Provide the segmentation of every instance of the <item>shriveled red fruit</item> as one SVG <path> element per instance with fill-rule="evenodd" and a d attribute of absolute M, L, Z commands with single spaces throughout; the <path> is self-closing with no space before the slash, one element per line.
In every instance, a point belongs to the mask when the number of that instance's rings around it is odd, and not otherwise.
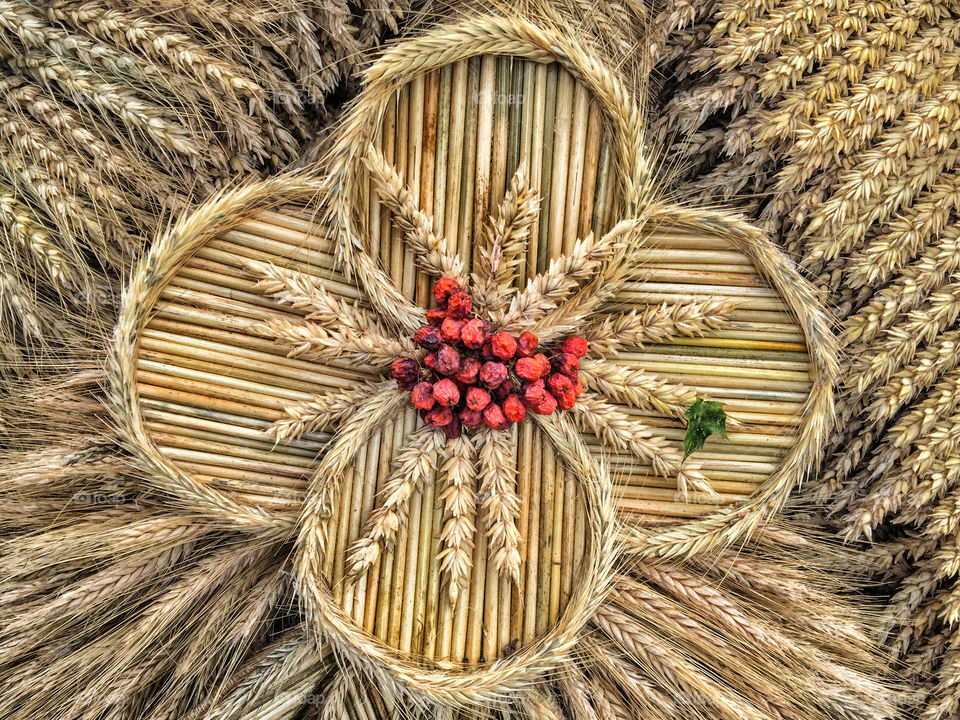
<path fill-rule="evenodd" d="M 544 381 L 541 379 L 531 383 L 525 383 L 521 391 L 523 400 L 528 407 L 533 407 L 541 403 L 544 397 L 547 393 Z"/>
<path fill-rule="evenodd" d="M 456 376 L 457 381 L 464 383 L 466 385 L 472 385 L 477 381 L 477 377 L 482 364 L 478 359 L 471 357 L 465 357 L 460 359 L 460 364 Z"/>
<path fill-rule="evenodd" d="M 482 345 L 480 353 L 481 357 L 485 360 L 496 360 L 496 357 L 493 352 L 490 340 L 488 339 Z"/>
<path fill-rule="evenodd" d="M 433 395 L 434 399 L 438 405 L 446 407 L 451 407 L 457 404 L 460 399 L 460 391 L 455 382 L 448 378 L 444 378 L 433 385 Z"/>
<path fill-rule="evenodd" d="M 462 288 L 458 282 L 450 278 L 440 278 L 434 285 L 432 291 L 439 305 L 445 305 L 451 295 L 461 292 Z"/>
<path fill-rule="evenodd" d="M 460 418 L 453 416 L 452 421 L 443 427 L 443 431 L 448 439 L 455 439 L 460 437 L 462 431 Z"/>
<path fill-rule="evenodd" d="M 423 359 L 423 363 L 425 367 L 431 370 L 435 370 L 436 360 L 436 353 L 430 352 L 425 355 Z"/>
<path fill-rule="evenodd" d="M 459 412 L 459 416 L 464 426 L 472 428 L 478 426 L 482 421 L 482 411 L 472 410 L 468 408 L 465 408 Z"/>
<path fill-rule="evenodd" d="M 453 418 L 453 414 L 449 407 L 437 406 L 424 415 L 424 421 L 430 426 L 436 428 L 441 428 L 449 424 Z"/>
<path fill-rule="evenodd" d="M 435 401 L 433 394 L 433 383 L 423 381 L 416 384 L 413 388 L 411 394 L 412 401 L 415 407 L 421 410 L 429 410 L 433 408 Z"/>
<path fill-rule="evenodd" d="M 574 397 L 578 397 L 583 393 L 584 387 L 582 380 L 578 376 L 574 381 Z"/>
<path fill-rule="evenodd" d="M 399 389 L 404 390 L 410 390 L 420 380 L 420 370 L 416 361 L 411 358 L 399 358 L 394 360 L 391 366 L 392 377 L 396 380 Z"/>
<path fill-rule="evenodd" d="M 501 331 L 494 334 L 491 339 L 491 348 L 494 355 L 501 360 L 505 362 L 513 358 L 517 350 L 517 340 L 509 333 L 505 331 Z"/>
<path fill-rule="evenodd" d="M 506 366 L 502 362 L 488 361 L 481 368 L 478 376 L 481 382 L 489 388 L 494 388 L 500 385 L 506 380 L 508 375 Z"/>
<path fill-rule="evenodd" d="M 445 342 L 450 343 L 458 343 L 461 339 L 461 331 L 464 325 L 464 321 L 450 317 L 446 317 L 443 321 L 440 327 L 442 337 Z"/>
<path fill-rule="evenodd" d="M 537 353 L 531 358 L 536 362 L 537 362 L 540 368 L 540 373 L 539 377 L 546 377 L 549 373 L 551 369 L 551 365 L 550 361 L 544 353 Z"/>
<path fill-rule="evenodd" d="M 575 404 L 576 400 L 576 396 L 573 391 L 567 393 L 563 393 L 556 397 L 558 407 L 563 410 L 570 410 Z"/>
<path fill-rule="evenodd" d="M 440 374 L 446 376 L 453 375 L 459 370 L 460 356 L 456 349 L 448 345 L 442 345 L 437 351 L 436 356 L 435 371 Z"/>
<path fill-rule="evenodd" d="M 463 292 L 456 292 L 449 296 L 446 308 L 449 316 L 458 319 L 464 319 L 468 317 L 472 310 L 472 301 L 469 295 Z"/>
<path fill-rule="evenodd" d="M 541 363 L 533 357 L 524 357 L 517 360 L 515 367 L 515 372 L 517 376 L 526 381 L 532 382 L 537 380 L 542 376 L 543 368 Z"/>
<path fill-rule="evenodd" d="M 557 399 L 547 391 L 540 403 L 530 408 L 536 413 L 542 415 L 549 415 L 556 411 L 557 407 Z"/>
<path fill-rule="evenodd" d="M 537 350 L 539 341 L 537 336 L 530 332 L 524 332 L 519 335 L 518 342 L 517 355 L 522 358 L 528 358 L 533 356 Z"/>
<path fill-rule="evenodd" d="M 554 371 L 566 375 L 571 378 L 576 377 L 579 371 L 579 358 L 571 353 L 563 352 L 553 358 L 551 365 Z"/>
<path fill-rule="evenodd" d="M 515 391 L 515 388 L 512 380 L 508 377 L 505 381 L 492 390 L 493 397 L 499 402 L 502 402 L 505 398 Z"/>
<path fill-rule="evenodd" d="M 567 339 L 564 343 L 562 349 L 564 353 L 569 353 L 578 358 L 584 357 L 588 350 L 588 342 L 582 337 L 578 336 L 574 336 Z"/>
<path fill-rule="evenodd" d="M 510 424 L 501 406 L 495 403 L 491 403 L 483 410 L 483 421 L 489 427 L 496 430 L 501 430 L 506 428 Z"/>
<path fill-rule="evenodd" d="M 442 308 L 435 308 L 428 311 L 426 316 L 428 324 L 435 327 L 440 327 L 443 321 L 447 316 L 446 311 Z"/>
<path fill-rule="evenodd" d="M 430 351 L 436 351 L 444 340 L 439 328 L 429 325 L 423 325 L 414 333 L 414 342 Z"/>
<path fill-rule="evenodd" d="M 546 381 L 546 385 L 549 392 L 559 399 L 560 395 L 569 394 L 573 395 L 574 389 L 574 384 L 570 377 L 558 373 L 548 377 Z"/>
<path fill-rule="evenodd" d="M 511 394 L 504 400 L 502 405 L 504 414 L 509 421 L 518 423 L 523 421 L 526 413 L 526 407 L 518 394 Z"/>
<path fill-rule="evenodd" d="M 489 332 L 480 318 L 474 318 L 466 321 L 461 331 L 461 340 L 466 347 L 473 349 L 481 348 L 489 336 Z"/>
<path fill-rule="evenodd" d="M 474 386 L 467 389 L 466 396 L 466 405 L 469 410 L 482 411 L 491 401 L 490 393 L 486 390 L 479 387 Z"/>

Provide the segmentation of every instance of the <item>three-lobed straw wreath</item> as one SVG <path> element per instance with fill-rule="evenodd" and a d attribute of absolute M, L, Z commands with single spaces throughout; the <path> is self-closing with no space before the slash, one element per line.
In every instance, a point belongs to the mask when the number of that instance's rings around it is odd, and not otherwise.
<path fill-rule="evenodd" d="M 603 63 L 577 43 L 525 21 L 486 16 L 440 28 L 391 48 L 366 74 L 367 86 L 347 117 L 332 150 L 328 176 L 321 181 L 306 175 L 283 175 L 218 196 L 161 237 L 146 256 L 125 293 L 111 359 L 112 394 L 127 444 L 155 484 L 197 511 L 256 532 L 285 535 L 294 529 L 290 518 L 243 503 L 200 482 L 162 456 L 146 432 L 137 395 L 136 365 L 139 337 L 163 288 L 188 258 L 208 240 L 265 207 L 313 199 L 322 188 L 327 193 L 340 259 L 358 281 L 377 310 L 405 328 L 423 323 L 424 311 L 403 297 L 365 252 L 352 204 L 363 157 L 392 91 L 420 74 L 458 60 L 485 54 L 511 54 L 539 62 L 559 61 L 594 93 L 612 128 L 626 215 L 628 233 L 642 233 L 643 221 L 682 226 L 725 238 L 750 257 L 792 308 L 802 325 L 812 359 L 813 388 L 803 410 L 805 419 L 798 441 L 771 478 L 744 504 L 656 534 L 639 528 L 622 531 L 626 551 L 643 556 L 687 556 L 740 539 L 782 507 L 792 489 L 817 462 L 833 416 L 833 383 L 837 370 L 835 345 L 826 320 L 811 289 L 770 242 L 736 215 L 686 210 L 652 203 L 654 182 L 644 153 L 642 113 Z M 591 458 L 577 435 L 563 433 L 563 420 L 540 423 L 584 487 L 592 534 L 587 572 L 556 626 L 544 637 L 514 655 L 479 669 L 458 671 L 422 667 L 363 633 L 333 602 L 321 573 L 323 520 L 330 510 L 329 474 L 346 466 L 396 398 L 388 395 L 357 411 L 339 432 L 313 476 L 297 527 L 297 577 L 304 608 L 314 628 L 374 672 L 384 671 L 430 698 L 452 704 L 493 701 L 524 687 L 563 657 L 605 594 L 614 555 L 615 528 L 608 474 Z"/>

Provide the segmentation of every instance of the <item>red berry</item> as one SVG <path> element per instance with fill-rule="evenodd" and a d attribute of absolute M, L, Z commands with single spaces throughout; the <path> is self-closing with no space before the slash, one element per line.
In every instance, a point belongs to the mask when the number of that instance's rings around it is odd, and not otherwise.
<path fill-rule="evenodd" d="M 574 392 L 573 390 L 574 397 L 579 397 L 583 391 L 584 387 L 582 380 L 578 376 L 574 382 Z"/>
<path fill-rule="evenodd" d="M 506 331 L 501 331 L 494 334 L 491 339 L 491 345 L 493 354 L 502 361 L 506 361 L 510 359 L 515 355 L 517 348 L 517 340 Z"/>
<path fill-rule="evenodd" d="M 482 420 L 482 413 L 476 410 L 472 410 L 467 407 L 460 411 L 459 416 L 464 426 L 472 428 L 480 424 Z"/>
<path fill-rule="evenodd" d="M 532 382 L 535 381 L 541 377 L 542 369 L 541 363 L 534 358 L 530 357 L 522 357 L 516 362 L 515 369 L 517 376 L 524 380 Z"/>
<path fill-rule="evenodd" d="M 577 356 L 571 353 L 563 352 L 554 358 L 551 364 L 554 371 L 566 375 L 571 378 L 576 377 L 579 371 L 579 360 Z"/>
<path fill-rule="evenodd" d="M 501 402 L 508 396 L 515 391 L 515 388 L 512 380 L 508 378 L 492 391 L 494 396 L 497 401 Z"/>
<path fill-rule="evenodd" d="M 452 412 L 449 407 L 438 406 L 427 412 L 423 420 L 430 426 L 436 428 L 441 428 L 449 424 L 453 418 Z"/>
<path fill-rule="evenodd" d="M 483 421 L 489 427 L 496 430 L 501 430 L 506 428 L 509 424 L 501 406 L 495 403 L 491 403 L 483 410 Z"/>
<path fill-rule="evenodd" d="M 570 410 L 574 405 L 576 400 L 576 396 L 573 391 L 561 394 L 556 397 L 558 407 L 563 410 Z"/>
<path fill-rule="evenodd" d="M 466 321 L 461 332 L 461 340 L 466 347 L 473 349 L 477 349 L 483 346 L 488 337 L 489 333 L 482 320 L 478 318 L 474 318 Z"/>
<path fill-rule="evenodd" d="M 542 415 L 551 415 L 557 408 L 557 400 L 551 393 L 545 393 L 543 398 L 540 403 L 530 408 L 536 413 Z"/>
<path fill-rule="evenodd" d="M 414 341 L 419 345 L 430 351 L 436 351 L 442 342 L 443 338 L 439 329 L 430 325 L 424 325 L 418 329 L 414 335 Z"/>
<path fill-rule="evenodd" d="M 547 379 L 546 384 L 548 390 L 558 399 L 565 394 L 573 394 L 574 390 L 573 382 L 568 376 L 561 374 L 553 374 Z"/>
<path fill-rule="evenodd" d="M 449 296 L 447 303 L 447 311 L 449 316 L 458 319 L 464 319 L 468 317 L 472 310 L 472 301 L 469 295 L 463 292 L 457 292 Z"/>
<path fill-rule="evenodd" d="M 434 296 L 440 305 L 444 305 L 448 300 L 451 295 L 461 292 L 462 288 L 458 282 L 450 278 L 440 278 L 435 284 L 432 290 Z"/>
<path fill-rule="evenodd" d="M 485 360 L 495 360 L 496 356 L 494 355 L 491 343 L 489 339 L 482 344 L 480 355 Z"/>
<path fill-rule="evenodd" d="M 579 358 L 584 356 L 588 350 L 588 342 L 582 337 L 578 336 L 574 336 L 567 339 L 564 343 L 562 349 L 564 353 L 569 353 Z"/>
<path fill-rule="evenodd" d="M 428 382 L 419 382 L 412 388 L 412 401 L 415 407 L 421 410 L 429 410 L 433 408 L 435 401 L 433 394 L 433 384 Z"/>
<path fill-rule="evenodd" d="M 424 355 L 423 362 L 425 367 L 431 370 L 435 370 L 436 360 L 436 353 L 431 352 Z"/>
<path fill-rule="evenodd" d="M 443 426 L 443 430 L 448 439 L 453 439 L 458 438 L 461 434 L 462 431 L 461 426 L 461 422 L 459 417 L 454 416 L 447 425 Z"/>
<path fill-rule="evenodd" d="M 456 377 L 458 381 L 467 385 L 471 385 L 475 383 L 482 363 L 474 357 L 466 357 L 460 359 L 460 365 Z"/>
<path fill-rule="evenodd" d="M 539 341 L 537 336 L 535 334 L 528 332 L 522 332 L 518 339 L 518 344 L 517 355 L 522 358 L 528 358 L 534 355 L 537 349 Z"/>
<path fill-rule="evenodd" d="M 428 311 L 426 315 L 428 324 L 435 327 L 440 327 L 443 321 L 447 316 L 446 311 L 441 308 L 435 308 Z"/>
<path fill-rule="evenodd" d="M 537 353 L 531 358 L 538 363 L 540 370 L 539 377 L 546 377 L 549 373 L 551 369 L 551 365 L 549 360 L 545 354 L 541 353 Z"/>
<path fill-rule="evenodd" d="M 525 405 L 517 394 L 511 394 L 503 401 L 503 410 L 506 417 L 509 421 L 518 423 L 523 421 L 526 411 Z"/>
<path fill-rule="evenodd" d="M 399 390 L 410 390 L 420 380 L 420 370 L 416 361 L 411 358 L 397 358 L 391 365 L 392 376 L 397 382 Z"/>
<path fill-rule="evenodd" d="M 461 337 L 461 331 L 464 325 L 464 321 L 455 319 L 451 317 L 447 317 L 443 321 L 440 328 L 443 340 L 448 343 L 456 343 L 460 341 Z"/>
<path fill-rule="evenodd" d="M 545 387 L 544 380 L 540 379 L 524 385 L 522 389 L 523 400 L 527 406 L 532 407 L 540 404 L 547 393 Z"/>
<path fill-rule="evenodd" d="M 490 388 L 495 388 L 502 384 L 507 378 L 508 373 L 505 365 L 500 362 L 489 361 L 483 364 L 479 372 L 479 378 L 482 383 Z"/>
<path fill-rule="evenodd" d="M 458 351 L 449 345 L 442 345 L 436 353 L 436 361 L 435 368 L 436 372 L 442 375 L 447 376 L 455 374 L 459 370 L 460 358 Z"/>
<path fill-rule="evenodd" d="M 460 391 L 456 384 L 448 378 L 444 378 L 433 385 L 433 395 L 434 399 L 439 406 L 451 407 L 457 404 L 460 399 Z"/>
<path fill-rule="evenodd" d="M 473 386 L 467 389 L 466 396 L 466 405 L 469 410 L 481 411 L 491 402 L 490 393 L 486 390 L 480 387 Z"/>

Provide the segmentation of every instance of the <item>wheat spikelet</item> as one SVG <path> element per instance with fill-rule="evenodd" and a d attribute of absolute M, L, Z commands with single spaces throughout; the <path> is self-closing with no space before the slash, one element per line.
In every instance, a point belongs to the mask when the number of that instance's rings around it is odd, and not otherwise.
<path fill-rule="evenodd" d="M 521 166 L 515 173 L 500 205 L 484 226 L 483 242 L 478 249 L 480 262 L 478 271 L 472 275 L 472 293 L 479 312 L 499 305 L 517 279 L 519 267 L 524 258 L 532 224 L 539 214 L 539 197 L 529 185 Z"/>
<path fill-rule="evenodd" d="M 382 503 L 371 515 L 359 539 L 354 542 L 346 558 L 347 576 L 355 580 L 377 561 L 383 549 L 393 549 L 399 529 L 407 522 L 406 513 L 410 498 L 430 477 L 437 470 L 437 456 L 441 449 L 441 434 L 426 426 L 410 435 L 394 460 L 394 469 L 385 482 Z"/>
<path fill-rule="evenodd" d="M 441 569 L 448 577 L 448 589 L 451 605 L 456 606 L 460 592 L 465 590 L 472 563 L 473 536 L 475 532 L 476 480 L 476 456 L 472 442 L 465 436 L 461 436 L 448 442 L 444 451 L 444 461 L 440 469 L 444 484 L 440 497 L 444 504 L 445 521 L 440 536 L 442 550 L 438 557 Z"/>
<path fill-rule="evenodd" d="M 376 185 L 381 201 L 393 211 L 393 219 L 403 232 L 405 238 L 416 254 L 418 262 L 428 274 L 455 279 L 462 284 L 466 284 L 462 260 L 443 249 L 447 246 L 446 240 L 433 234 L 431 219 L 417 207 L 411 192 L 380 151 L 371 145 L 365 159 L 367 167 Z"/>
<path fill-rule="evenodd" d="M 359 387 L 346 390 L 328 392 L 323 395 L 317 395 L 311 400 L 284 406 L 283 412 L 284 416 L 266 428 L 265 432 L 274 436 L 278 442 L 286 442 L 297 439 L 306 434 L 317 432 L 346 417 L 364 400 L 384 390 L 384 384 L 366 384 Z"/>
<path fill-rule="evenodd" d="M 652 429 L 636 421 L 592 393 L 584 392 L 578 399 L 572 410 L 577 423 L 585 430 L 593 433 L 607 446 L 620 451 L 627 450 L 633 453 L 637 458 L 650 463 L 655 473 L 664 476 L 676 475 L 680 470 L 682 459 L 676 450 L 668 446 L 663 438 L 654 434 Z"/>
<path fill-rule="evenodd" d="M 520 548 L 521 536 L 516 524 L 520 510 L 520 500 L 515 489 L 515 439 L 506 433 L 484 428 L 479 435 L 477 441 L 479 461 L 479 498 L 486 513 L 486 532 L 496 567 L 501 574 L 509 577 L 519 585 L 521 564 Z"/>
<path fill-rule="evenodd" d="M 643 409 L 655 409 L 667 416 L 682 418 L 687 407 L 695 400 L 696 392 L 692 389 L 638 369 L 629 369 L 609 362 L 589 360 L 583 360 L 580 365 L 580 376 L 585 385 L 613 402 Z"/>

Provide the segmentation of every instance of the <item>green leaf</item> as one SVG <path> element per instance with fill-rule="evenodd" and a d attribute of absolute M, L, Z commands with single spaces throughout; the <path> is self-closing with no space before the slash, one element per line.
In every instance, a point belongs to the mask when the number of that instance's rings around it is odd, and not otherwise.
<path fill-rule="evenodd" d="M 726 427 L 726 414 L 720 401 L 707 401 L 698 396 L 695 401 L 686 411 L 684 415 L 688 422 L 686 434 L 684 440 L 684 459 L 694 452 L 701 449 L 709 436 L 715 434 L 727 438 Z"/>

